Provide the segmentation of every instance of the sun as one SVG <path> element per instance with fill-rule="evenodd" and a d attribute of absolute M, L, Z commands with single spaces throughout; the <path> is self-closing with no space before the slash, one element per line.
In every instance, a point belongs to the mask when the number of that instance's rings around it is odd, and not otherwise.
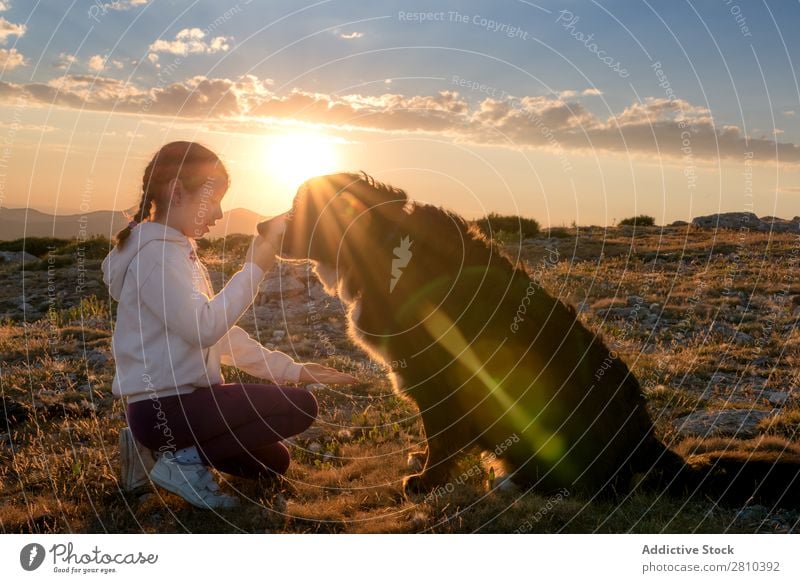
<path fill-rule="evenodd" d="M 332 173 L 341 170 L 338 152 L 338 143 L 335 137 L 316 132 L 303 131 L 273 136 L 269 140 L 266 156 L 266 169 L 272 178 L 284 186 L 293 190 L 300 186 L 306 180 L 315 176 Z"/>

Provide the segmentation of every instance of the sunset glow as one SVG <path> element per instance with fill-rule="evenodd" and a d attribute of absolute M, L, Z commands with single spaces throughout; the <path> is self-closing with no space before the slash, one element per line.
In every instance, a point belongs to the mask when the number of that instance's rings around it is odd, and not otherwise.
<path fill-rule="evenodd" d="M 307 179 L 318 175 L 327 174 L 340 170 L 340 157 L 337 151 L 338 146 L 334 138 L 321 133 L 313 132 L 299 132 L 275 136 L 269 139 L 265 159 L 265 170 L 274 181 L 286 187 L 294 189 Z"/>

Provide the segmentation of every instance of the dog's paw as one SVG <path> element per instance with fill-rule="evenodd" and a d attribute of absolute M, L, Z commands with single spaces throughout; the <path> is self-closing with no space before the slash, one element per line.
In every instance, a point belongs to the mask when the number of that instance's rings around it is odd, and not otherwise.
<path fill-rule="evenodd" d="M 423 494 L 431 490 L 434 486 L 429 481 L 424 474 L 419 473 L 406 476 L 403 481 L 403 490 L 406 497 Z"/>
<path fill-rule="evenodd" d="M 410 470 L 418 473 L 422 471 L 425 466 L 427 459 L 427 450 L 422 450 L 420 451 L 415 451 L 408 454 L 407 461 L 407 465 Z"/>

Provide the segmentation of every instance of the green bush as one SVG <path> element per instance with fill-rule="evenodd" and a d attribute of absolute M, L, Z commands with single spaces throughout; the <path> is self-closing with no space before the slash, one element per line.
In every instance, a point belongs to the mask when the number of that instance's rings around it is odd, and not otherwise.
<path fill-rule="evenodd" d="M 56 249 L 65 245 L 69 240 L 50 237 L 27 237 L 9 241 L 4 241 L 0 242 L 0 251 L 8 251 L 17 252 L 24 251 L 40 258 L 44 258 L 51 249 Z"/>
<path fill-rule="evenodd" d="M 550 228 L 548 233 L 549 237 L 554 238 L 569 238 L 573 236 L 570 233 L 566 228 L 562 227 L 553 227 L 555 228 Z"/>
<path fill-rule="evenodd" d="M 617 224 L 620 226 L 626 225 L 635 226 L 655 226 L 655 218 L 651 216 L 642 214 L 632 217 L 626 218 L 622 220 Z"/>
<path fill-rule="evenodd" d="M 475 223 L 482 233 L 490 238 L 493 237 L 497 239 L 500 232 L 503 232 L 502 238 L 512 237 L 514 239 L 534 237 L 538 235 L 540 231 L 540 224 L 534 219 L 521 217 L 514 215 L 501 215 L 494 213 L 490 213 L 489 215 L 481 219 L 476 220 Z"/>
<path fill-rule="evenodd" d="M 40 258 L 46 260 L 50 254 L 61 256 L 71 256 L 76 257 L 80 249 L 86 259 L 103 259 L 111 249 L 109 239 L 101 235 L 95 235 L 87 239 L 79 240 L 73 237 L 69 239 L 46 237 L 30 237 L 0 242 L 0 251 L 10 251 L 15 252 L 24 251 Z"/>

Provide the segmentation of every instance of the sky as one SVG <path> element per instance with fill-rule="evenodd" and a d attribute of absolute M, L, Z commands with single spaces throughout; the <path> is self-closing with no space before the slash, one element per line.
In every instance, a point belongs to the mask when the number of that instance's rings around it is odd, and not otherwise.
<path fill-rule="evenodd" d="M 361 170 L 407 191 L 412 198 L 447 207 L 471 219 L 491 212 L 522 214 L 546 226 L 609 225 L 635 214 L 653 215 L 659 225 L 717 212 L 740 211 L 789 218 L 800 214 L 800 89 L 794 64 L 800 62 L 800 2 L 730 0 L 691 2 L 473 0 L 412 2 L 362 1 L 20 0 L 0 0 L 0 205 L 65 213 L 128 209 L 138 204 L 143 169 L 158 147 L 172 140 L 195 140 L 210 146 L 225 162 L 233 179 L 222 208 L 245 207 L 269 216 L 284 211 L 302 180 L 319 174 Z"/>

